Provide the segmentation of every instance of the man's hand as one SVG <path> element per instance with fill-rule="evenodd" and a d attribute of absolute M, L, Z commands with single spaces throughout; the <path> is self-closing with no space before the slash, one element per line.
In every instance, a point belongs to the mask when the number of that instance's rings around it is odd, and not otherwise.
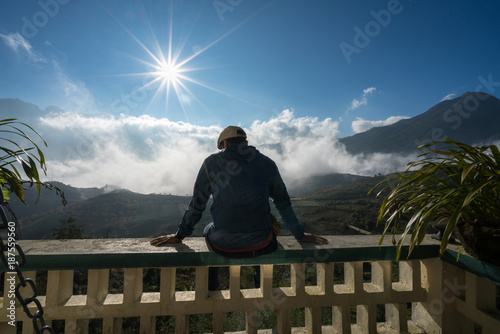
<path fill-rule="evenodd" d="M 328 242 L 328 240 L 320 236 L 315 235 L 310 233 L 304 233 L 304 237 L 303 238 L 299 240 L 299 242 L 304 243 L 325 244 L 329 243 Z"/>
<path fill-rule="evenodd" d="M 183 243 L 182 242 L 182 240 L 177 237 L 176 236 L 175 234 L 171 234 L 171 235 L 160 236 L 150 241 L 150 244 L 154 246 L 161 246 L 167 244 Z"/>

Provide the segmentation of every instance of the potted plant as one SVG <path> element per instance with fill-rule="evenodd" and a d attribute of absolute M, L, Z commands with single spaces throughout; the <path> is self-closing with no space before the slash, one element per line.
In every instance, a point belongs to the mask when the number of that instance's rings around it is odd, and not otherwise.
<path fill-rule="evenodd" d="M 395 235 L 399 230 L 402 218 L 409 219 L 397 243 L 397 258 L 399 258 L 403 242 L 410 233 L 409 253 L 422 242 L 428 230 L 429 223 L 437 220 L 446 225 L 441 240 L 440 254 L 444 253 L 453 231 L 455 231 L 465 251 L 476 258 L 500 265 L 500 153 L 497 146 L 471 146 L 447 139 L 438 142 L 432 142 L 419 148 L 425 152 L 419 155 L 419 159 L 408 164 L 407 170 L 386 179 L 387 183 L 377 195 L 385 194 L 379 213 L 377 222 L 384 221 L 385 227 L 380 243 L 390 230 L 393 235 L 393 241 L 396 245 Z"/>

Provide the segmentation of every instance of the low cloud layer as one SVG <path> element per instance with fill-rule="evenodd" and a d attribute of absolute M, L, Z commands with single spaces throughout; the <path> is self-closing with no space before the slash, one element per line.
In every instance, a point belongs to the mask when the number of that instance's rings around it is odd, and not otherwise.
<path fill-rule="evenodd" d="M 194 182 L 202 162 L 209 155 L 217 152 L 216 141 L 223 127 L 217 126 L 202 127 L 183 122 L 173 122 L 166 119 L 159 119 L 144 115 L 139 117 L 125 116 L 96 116 L 58 111 L 49 114 L 39 119 L 39 124 L 33 124 L 50 146 L 45 150 L 48 163 L 48 179 L 55 180 L 79 187 L 114 185 L 140 193 L 167 193 L 185 195 L 191 193 Z M 296 117 L 291 110 L 285 110 L 277 116 L 265 121 L 256 121 L 246 130 L 250 144 L 255 146 L 263 153 L 275 160 L 289 188 L 312 176 L 333 173 L 347 173 L 361 175 L 383 174 L 403 169 L 410 158 L 388 154 L 350 155 L 338 140 L 338 123 L 329 118 L 323 120 L 311 117 Z"/>
<path fill-rule="evenodd" d="M 363 119 L 359 117 L 357 117 L 355 121 L 353 121 L 351 125 L 353 132 L 358 133 L 364 132 L 374 127 L 378 127 L 390 125 L 399 121 L 403 119 L 407 119 L 410 117 L 402 116 L 391 116 L 384 120 L 382 120 L 372 121 Z"/>

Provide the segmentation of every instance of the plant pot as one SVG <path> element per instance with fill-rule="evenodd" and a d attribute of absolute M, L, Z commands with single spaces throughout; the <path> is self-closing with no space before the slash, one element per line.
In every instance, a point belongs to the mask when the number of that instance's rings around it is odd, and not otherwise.
<path fill-rule="evenodd" d="M 456 233 L 465 251 L 470 255 L 480 260 L 487 261 L 500 267 L 500 228 L 488 226 L 480 223 L 467 223 L 459 222 L 456 227 Z"/>

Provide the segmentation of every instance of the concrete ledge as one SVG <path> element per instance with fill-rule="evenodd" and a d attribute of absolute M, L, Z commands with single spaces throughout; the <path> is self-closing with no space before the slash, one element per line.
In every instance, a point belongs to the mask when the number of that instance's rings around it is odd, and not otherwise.
<path fill-rule="evenodd" d="M 386 240 L 383 245 L 379 248 L 380 235 L 362 236 L 325 236 L 330 242 L 325 245 L 301 244 L 292 237 L 278 237 L 279 246 L 277 251 L 269 255 L 248 259 L 228 259 L 209 251 L 203 237 L 186 238 L 182 244 L 157 247 L 151 246 L 148 239 L 95 239 L 61 240 L 23 240 L 19 242 L 27 257 L 27 263 L 23 266 L 22 270 L 63 270 L 86 269 L 125 268 L 173 267 L 268 264 L 306 263 L 392 260 L 396 259 L 396 247 Z M 430 238 L 426 238 L 420 246 L 416 248 L 411 255 L 410 259 L 423 259 L 439 256 L 439 243 Z M 401 258 L 406 260 L 408 247 L 404 247 Z M 6 271 L 2 267 L 0 271 Z"/>
<path fill-rule="evenodd" d="M 476 275 L 490 281 L 496 285 L 500 285 L 500 267 L 485 261 L 479 260 L 468 255 L 463 253 L 463 252 L 459 254 L 458 252 L 453 250 L 447 249 L 441 258 L 444 261 Z"/>

